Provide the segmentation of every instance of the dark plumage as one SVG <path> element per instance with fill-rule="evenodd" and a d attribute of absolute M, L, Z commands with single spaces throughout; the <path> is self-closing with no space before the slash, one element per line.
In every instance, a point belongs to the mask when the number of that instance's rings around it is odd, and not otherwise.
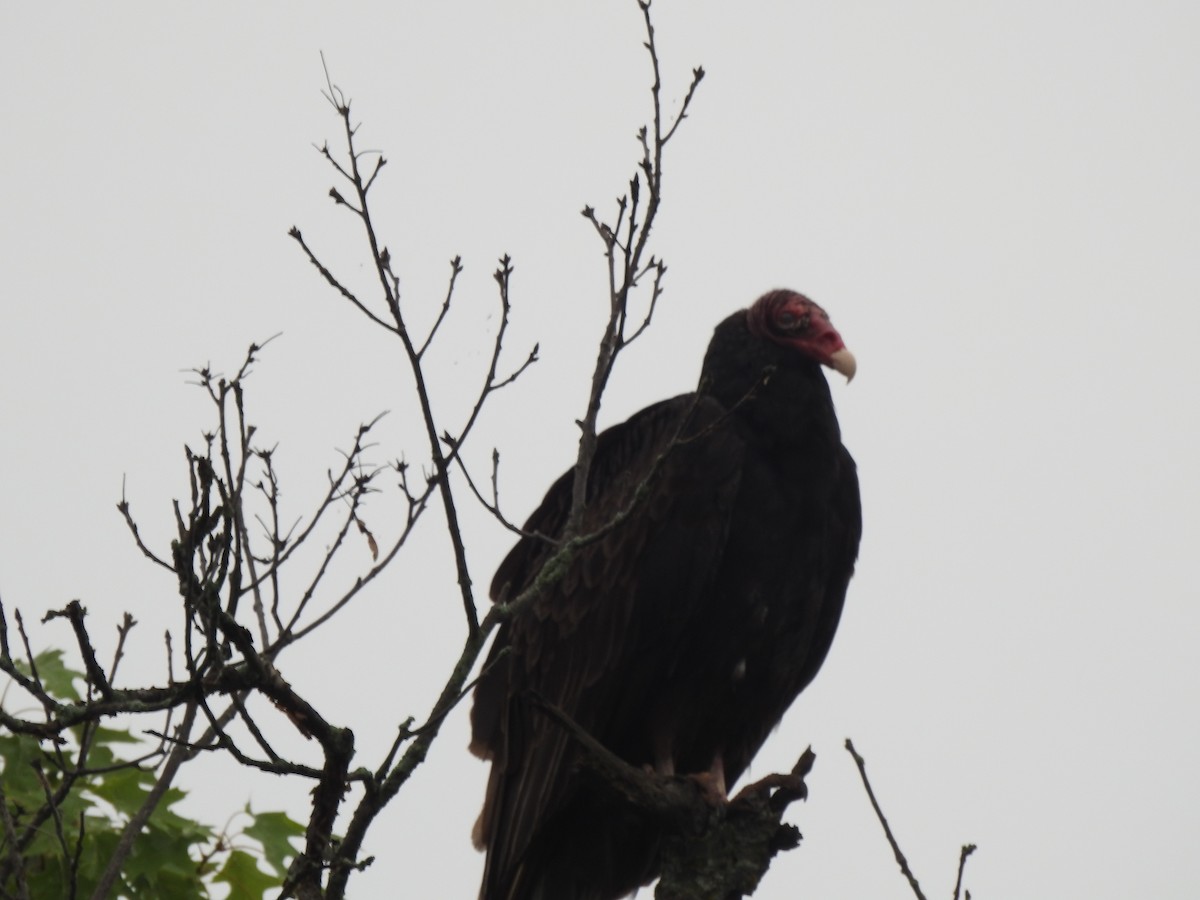
<path fill-rule="evenodd" d="M 854 362 L 821 307 L 793 291 L 774 291 L 718 325 L 708 350 L 698 390 L 650 406 L 600 435 L 590 479 L 584 533 L 602 526 L 631 505 L 639 483 L 648 487 L 625 521 L 579 553 L 563 577 L 501 628 L 488 662 L 510 649 L 482 678 L 474 694 L 472 750 L 493 763 L 487 796 L 474 837 L 488 855 L 480 900 L 615 900 L 656 876 L 657 839 L 649 827 L 576 769 L 580 751 L 561 728 L 527 701 L 529 691 L 539 694 L 629 763 L 667 773 L 708 773 L 722 790 L 737 779 L 797 695 L 814 677 L 830 648 L 857 553 L 862 521 L 854 462 L 844 448 L 821 363 L 853 376 Z M 524 537 L 501 564 L 492 585 L 493 600 L 512 599 L 531 583 L 552 551 L 545 542 Z M 572 471 L 553 485 L 524 529 L 552 536 L 562 533 L 570 503 Z"/>

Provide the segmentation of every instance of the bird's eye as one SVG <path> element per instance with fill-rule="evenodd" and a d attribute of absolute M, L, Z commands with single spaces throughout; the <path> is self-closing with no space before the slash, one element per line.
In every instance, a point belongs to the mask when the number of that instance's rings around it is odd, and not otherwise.
<path fill-rule="evenodd" d="M 776 319 L 776 325 L 779 331 L 788 334 L 797 334 L 802 333 L 808 330 L 810 326 L 810 314 L 806 312 L 800 315 L 785 310 L 779 313 Z"/>

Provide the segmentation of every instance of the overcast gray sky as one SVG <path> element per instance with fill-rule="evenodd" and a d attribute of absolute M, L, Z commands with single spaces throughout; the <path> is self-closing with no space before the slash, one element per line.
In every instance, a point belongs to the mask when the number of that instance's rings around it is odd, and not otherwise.
<path fill-rule="evenodd" d="M 665 203 L 653 248 L 670 266 L 658 321 L 617 374 L 602 417 L 606 423 L 693 385 L 712 326 L 772 286 L 802 289 L 827 307 L 861 365 L 854 385 L 833 387 L 847 443 L 861 465 L 866 535 L 845 618 L 826 667 L 758 757 L 753 775 L 789 766 L 809 742 L 818 754 L 809 803 L 792 808 L 806 843 L 774 866 L 758 897 L 907 897 L 841 741 L 853 736 L 927 895 L 949 897 L 959 845 L 978 842 L 967 880 L 974 897 L 1192 897 L 1200 895 L 1198 738 L 1200 366 L 1193 348 L 1200 328 L 1200 13 L 1194 3 L 744 3 L 662 0 L 655 7 L 668 101 L 678 102 L 697 63 L 709 73 L 666 161 Z M 96 631 L 128 609 L 137 616 L 130 684 L 160 677 L 162 629 L 177 620 L 172 584 L 137 555 L 114 509 L 123 481 L 146 538 L 165 550 L 172 532 L 170 500 L 186 493 L 182 447 L 211 425 L 202 397 L 182 370 L 207 363 L 233 372 L 248 344 L 282 330 L 252 379 L 250 401 L 262 444 L 276 443 L 290 513 L 303 514 L 359 423 L 388 408 L 375 458 L 421 457 L 398 349 L 337 300 L 285 234 L 295 224 L 351 282 L 369 284 L 354 223 L 325 196 L 333 177 L 311 145 L 340 135 L 322 96 L 321 50 L 362 123 L 361 141 L 390 158 L 374 200 L 414 318 L 428 320 L 440 301 L 451 256 L 464 256 L 459 309 L 435 358 L 439 401 L 455 420 L 484 361 L 495 304 L 491 272 L 501 252 L 514 255 L 512 361 L 540 339 L 544 359 L 484 416 L 470 459 L 480 470 L 499 446 L 505 507 L 521 519 L 571 457 L 606 292 L 599 241 L 578 212 L 588 202 L 607 212 L 637 162 L 636 129 L 648 114 L 648 70 L 635 3 L 498 3 L 2 5 L 1 114 L 0 593 L 28 616 L 81 597 Z M 436 514 L 419 541 L 312 646 L 283 659 L 286 677 L 358 734 L 361 763 L 375 764 L 402 717 L 423 715 L 462 639 L 461 612 Z M 378 823 L 366 849 L 377 861 L 355 884 L 355 897 L 474 897 L 482 861 L 468 843 L 487 770 L 467 754 L 465 708 L 452 718 L 429 763 Z M 305 815 L 308 785 L 240 775 L 215 759 L 189 773 L 193 811 L 218 824 L 244 801 Z M 510 538 L 476 509 L 468 519 L 473 578 L 485 585 Z M 389 496 L 372 500 L 369 523 L 384 535 L 396 508 Z M 36 626 L 36 644 L 67 646 L 65 626 Z M 370 562 L 362 546 L 341 577 Z"/>

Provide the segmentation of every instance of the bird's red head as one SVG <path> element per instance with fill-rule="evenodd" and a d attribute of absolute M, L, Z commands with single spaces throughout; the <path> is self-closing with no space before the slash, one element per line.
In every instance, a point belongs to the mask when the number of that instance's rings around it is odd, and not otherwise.
<path fill-rule="evenodd" d="M 760 297 L 748 310 L 747 323 L 751 334 L 797 350 L 844 375 L 849 382 L 856 372 L 856 361 L 833 326 L 825 310 L 806 296 L 790 290 L 774 290 Z"/>

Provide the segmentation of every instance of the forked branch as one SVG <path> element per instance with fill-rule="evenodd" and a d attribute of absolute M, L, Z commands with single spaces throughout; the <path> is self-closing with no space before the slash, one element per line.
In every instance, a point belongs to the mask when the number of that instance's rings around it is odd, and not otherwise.
<path fill-rule="evenodd" d="M 663 149 L 685 117 L 696 90 L 705 73 L 702 67 L 694 68 L 692 80 L 677 114 L 669 125 L 665 125 L 660 97 L 661 75 L 657 46 L 650 12 L 651 0 L 639 0 L 646 31 L 645 46 L 649 54 L 653 76 L 651 91 L 653 109 L 651 127 L 641 127 L 637 135 L 643 152 L 638 171 L 630 179 L 628 192 L 617 199 L 617 217 L 611 224 L 601 220 L 592 206 L 586 206 L 581 213 L 594 227 L 603 244 L 609 289 L 609 317 L 600 341 L 584 415 L 578 422 L 581 431 L 572 489 L 572 505 L 565 533 L 569 538 L 579 533 L 587 500 L 587 486 L 597 441 L 597 420 L 603 396 L 617 359 L 622 350 L 646 330 L 656 309 L 666 265 L 652 256 L 644 265 L 645 252 L 661 201 Z M 632 331 L 628 328 L 629 303 L 641 277 L 648 271 L 655 272 L 644 318 Z M 642 210 L 643 180 L 647 196 Z"/>

